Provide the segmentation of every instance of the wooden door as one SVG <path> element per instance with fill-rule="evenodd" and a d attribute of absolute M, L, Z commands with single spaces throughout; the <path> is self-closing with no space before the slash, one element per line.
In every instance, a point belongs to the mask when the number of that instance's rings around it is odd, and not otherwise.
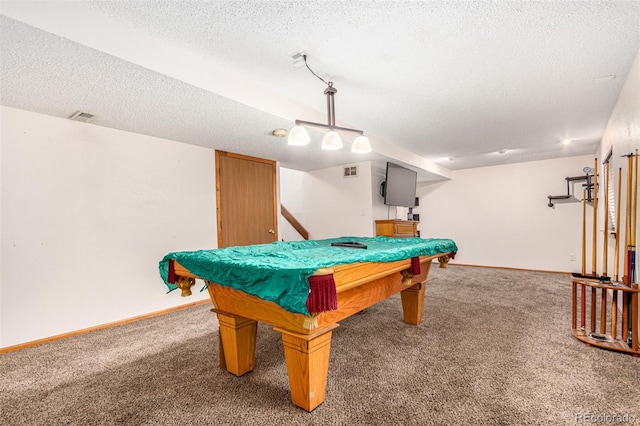
<path fill-rule="evenodd" d="M 268 160 L 220 151 L 216 151 L 216 187 L 218 242 L 219 248 L 231 246 L 269 243 L 277 240 L 277 216 L 276 165 L 275 161 Z"/>

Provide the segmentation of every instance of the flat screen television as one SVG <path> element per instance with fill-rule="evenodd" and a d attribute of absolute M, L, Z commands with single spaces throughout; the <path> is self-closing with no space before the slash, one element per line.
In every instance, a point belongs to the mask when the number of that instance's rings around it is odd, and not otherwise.
<path fill-rule="evenodd" d="M 389 205 L 407 207 L 415 207 L 417 176 L 417 172 L 387 161 L 385 181 L 382 185 L 382 194 L 384 198 L 384 204 Z"/>

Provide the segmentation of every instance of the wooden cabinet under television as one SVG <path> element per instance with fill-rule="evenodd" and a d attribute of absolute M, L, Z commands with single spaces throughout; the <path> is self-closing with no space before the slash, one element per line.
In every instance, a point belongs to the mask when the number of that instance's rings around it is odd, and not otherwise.
<path fill-rule="evenodd" d="M 419 221 L 413 221 L 393 219 L 389 219 L 387 220 L 376 220 L 376 236 L 401 237 L 413 237 L 420 236 L 417 227 Z"/>

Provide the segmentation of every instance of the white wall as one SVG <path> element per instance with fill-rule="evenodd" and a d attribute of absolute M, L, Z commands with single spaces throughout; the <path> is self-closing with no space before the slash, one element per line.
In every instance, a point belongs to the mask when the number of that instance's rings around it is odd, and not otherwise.
<path fill-rule="evenodd" d="M 594 164 L 592 155 L 558 159 L 454 171 L 452 180 L 419 186 L 421 220 L 419 227 L 423 238 L 436 237 L 453 238 L 459 247 L 456 263 L 575 272 L 580 272 L 582 219 L 582 207 L 580 203 L 558 204 L 553 208 L 548 207 L 547 195 L 561 195 L 566 193 L 565 177 L 581 175 L 583 166 Z M 576 254 L 576 261 L 570 261 L 570 254 Z M 580 183 L 574 188 L 580 193 Z M 588 222 L 592 216 L 588 208 Z"/>
<path fill-rule="evenodd" d="M 619 231 L 620 237 L 620 249 L 619 278 L 622 279 L 624 265 L 622 252 L 625 239 L 625 221 L 628 167 L 627 158 L 622 158 L 621 155 L 626 155 L 640 149 L 640 51 L 631 68 L 603 136 L 599 151 L 599 160 L 603 160 L 612 149 L 613 155 L 613 164 L 612 171 L 616 179 L 615 189 L 616 195 L 618 191 L 617 181 L 618 169 L 622 169 L 621 227 Z M 609 236 L 608 241 L 608 274 L 614 276 L 614 260 L 615 238 Z M 599 229 L 604 232 L 604 203 L 599 204 Z M 599 200 L 605 200 L 604 191 L 604 185 L 600 185 Z M 640 276 L 640 262 L 636 261 L 637 265 L 636 276 Z M 640 232 L 636 232 L 636 241 L 640 240 Z"/>
<path fill-rule="evenodd" d="M 320 239 L 344 236 L 374 236 L 373 218 L 372 214 L 371 169 L 370 162 L 356 163 L 358 167 L 358 176 L 352 177 L 343 177 L 343 166 L 321 169 L 305 173 L 282 168 L 280 170 L 280 190 L 281 202 L 308 231 L 310 239 Z M 280 238 L 284 237 L 283 231 Z M 292 240 L 297 238 L 290 236 Z"/>
<path fill-rule="evenodd" d="M 380 193 L 380 187 L 385 179 L 385 165 L 382 165 L 376 168 L 372 163 L 371 182 L 372 204 L 372 215 L 374 220 L 395 218 L 396 211 L 395 207 L 384 205 L 384 198 Z M 371 225 L 375 236 L 375 223 Z"/>
<path fill-rule="evenodd" d="M 308 173 L 284 168 L 280 168 L 280 194 L 282 203 L 309 232 L 312 239 L 328 238 L 342 236 L 375 236 L 375 220 L 392 218 L 407 219 L 407 208 L 384 205 L 383 198 L 379 193 L 381 184 L 384 180 L 384 167 L 377 167 L 371 162 L 357 163 L 359 173 L 357 177 L 343 177 L 343 166 L 317 170 Z M 288 241 L 303 239 L 281 216 L 280 238 Z"/>
<path fill-rule="evenodd" d="M 215 247 L 217 241 L 215 211 L 215 158 L 212 150 L 83 123 L 2 107 L 1 154 L 1 217 L 0 346 L 4 347 L 132 317 L 207 298 L 207 294 L 196 291 L 191 298 L 181 298 L 178 291 L 167 294 L 158 272 L 158 262 L 167 252 Z"/>
<path fill-rule="evenodd" d="M 304 200 L 304 180 L 306 173 L 299 171 L 281 167 L 279 169 L 279 188 L 280 204 L 284 206 L 302 225 L 301 221 L 305 211 Z M 304 239 L 283 216 L 279 216 L 279 239 L 286 241 L 299 241 Z"/>

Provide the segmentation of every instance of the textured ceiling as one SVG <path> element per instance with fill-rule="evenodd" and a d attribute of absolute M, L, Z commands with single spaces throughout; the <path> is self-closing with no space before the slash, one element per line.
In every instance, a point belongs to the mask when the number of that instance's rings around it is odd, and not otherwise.
<path fill-rule="evenodd" d="M 79 109 L 96 115 L 94 124 L 277 160 L 285 167 L 308 170 L 364 160 L 400 162 L 421 170 L 422 180 L 450 174 L 450 170 L 594 153 L 633 61 L 640 48 L 640 1 L 416 1 L 412 2 L 384 1 L 140 1 L 0 2 L 1 82 L 0 102 L 4 105 L 66 118 Z M 327 152 L 318 149 L 321 134 L 312 132 L 313 147 L 287 147 L 286 139 L 270 136 L 275 127 L 291 128 L 295 119 L 326 122 L 325 85 L 304 69 L 294 69 L 292 55 L 305 51 L 310 65 L 321 77 L 332 80 L 336 88 L 336 124 L 365 130 L 374 147 L 374 154 L 360 156 L 347 151 Z M 558 142 L 568 137 L 575 141 L 567 148 Z"/>

